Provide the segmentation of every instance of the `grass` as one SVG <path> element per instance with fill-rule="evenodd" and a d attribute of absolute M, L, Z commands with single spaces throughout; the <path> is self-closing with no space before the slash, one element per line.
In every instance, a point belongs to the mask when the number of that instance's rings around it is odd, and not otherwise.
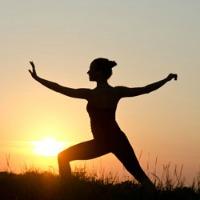
<path fill-rule="evenodd" d="M 51 172 L 40 171 L 36 169 L 26 169 L 23 173 L 17 174 L 8 171 L 0 173 L 0 199 L 3 200 L 77 200 L 94 200 L 127 200 L 131 199 L 136 200 L 145 199 L 149 199 L 145 194 L 144 190 L 137 182 L 133 181 L 117 182 L 115 177 L 111 175 L 107 177 L 104 176 L 99 178 L 94 174 L 87 175 L 85 167 L 84 169 L 77 169 L 74 171 L 72 179 L 63 181 L 59 176 Z M 153 174 L 154 182 L 158 189 L 157 199 L 164 200 L 176 200 L 180 199 L 193 200 L 200 200 L 200 174 L 195 178 L 191 186 L 185 186 L 181 170 L 174 169 L 173 173 L 170 172 L 170 164 L 163 166 L 163 173 L 160 178 L 155 174 Z M 173 174 L 173 179 L 171 176 Z"/>

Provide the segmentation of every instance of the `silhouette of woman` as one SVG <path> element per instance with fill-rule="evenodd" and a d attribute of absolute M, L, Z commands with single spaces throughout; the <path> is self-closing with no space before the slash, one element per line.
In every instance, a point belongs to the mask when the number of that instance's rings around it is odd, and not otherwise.
<path fill-rule="evenodd" d="M 154 188 L 153 184 L 142 169 L 130 144 L 127 138 L 123 132 L 119 127 L 115 119 L 115 114 L 118 102 L 121 98 L 128 97 L 132 97 L 144 94 L 149 93 L 159 88 L 172 79 L 177 80 L 177 74 L 170 74 L 164 79 L 148 85 L 144 87 L 128 88 L 130 87 L 118 86 L 114 87 L 108 84 L 108 80 L 112 74 L 112 68 L 118 64 L 114 61 L 111 61 L 105 58 L 97 58 L 91 62 L 89 70 L 87 73 L 90 81 L 95 81 L 97 84 L 96 88 L 92 89 L 87 89 L 83 88 L 77 89 L 62 86 L 54 82 L 49 81 L 39 77 L 36 72 L 34 63 L 30 62 L 33 71 L 29 70 L 29 71 L 33 78 L 40 83 L 50 89 L 70 97 L 84 99 L 88 101 L 87 108 L 91 123 L 91 128 L 94 139 L 72 146 L 58 154 L 59 173 L 61 177 L 67 178 L 71 177 L 70 161 L 77 160 L 83 160 L 92 159 L 108 153 L 113 153 L 122 163 L 129 172 L 144 186 L 150 188 Z"/>

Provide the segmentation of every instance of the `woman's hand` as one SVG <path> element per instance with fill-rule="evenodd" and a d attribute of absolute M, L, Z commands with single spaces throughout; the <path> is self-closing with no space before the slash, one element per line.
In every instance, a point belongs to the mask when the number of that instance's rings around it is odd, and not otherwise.
<path fill-rule="evenodd" d="M 32 72 L 30 69 L 28 70 L 33 78 L 36 79 L 38 78 L 36 77 L 38 77 L 35 69 L 35 65 L 34 65 L 33 61 L 30 61 L 30 63 L 32 67 Z"/>
<path fill-rule="evenodd" d="M 170 73 L 167 77 L 166 79 L 169 81 L 173 80 L 171 79 L 177 80 L 178 75 L 176 74 L 174 74 Z"/>

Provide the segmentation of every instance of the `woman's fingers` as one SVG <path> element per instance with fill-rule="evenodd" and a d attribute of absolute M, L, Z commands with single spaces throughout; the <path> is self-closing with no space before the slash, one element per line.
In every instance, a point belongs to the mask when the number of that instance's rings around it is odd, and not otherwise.
<path fill-rule="evenodd" d="M 30 69 L 28 70 L 32 77 L 34 77 L 34 74 Z"/>
<path fill-rule="evenodd" d="M 32 67 L 34 73 L 36 73 L 35 66 L 33 61 L 30 61 L 30 63 Z"/>
<path fill-rule="evenodd" d="M 29 61 L 30 65 L 31 63 L 32 69 L 33 70 L 30 69 L 28 70 L 31 75 L 34 79 L 37 77 L 37 72 L 36 74 L 35 66 L 33 61 Z"/>
<path fill-rule="evenodd" d="M 173 80 L 171 79 L 177 80 L 178 75 L 176 74 L 174 74 L 170 73 L 167 78 L 169 79 L 167 80 Z"/>
<path fill-rule="evenodd" d="M 35 65 L 33 61 L 28 62 L 31 64 L 32 68 L 32 74 L 35 74 L 36 75 Z"/>
<path fill-rule="evenodd" d="M 174 74 L 174 80 L 177 80 L 178 76 L 177 74 Z"/>
<path fill-rule="evenodd" d="M 33 61 L 28 62 L 30 63 L 32 67 L 36 67 L 35 66 Z"/>

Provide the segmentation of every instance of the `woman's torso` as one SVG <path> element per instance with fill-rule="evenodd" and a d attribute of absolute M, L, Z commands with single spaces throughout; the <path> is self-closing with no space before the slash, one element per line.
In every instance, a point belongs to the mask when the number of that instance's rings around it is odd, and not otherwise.
<path fill-rule="evenodd" d="M 90 117 L 91 127 L 93 135 L 95 139 L 105 140 L 114 139 L 112 138 L 118 136 L 123 133 L 122 132 L 119 127 L 116 121 L 115 116 L 117 105 L 119 101 L 115 88 L 111 87 L 107 87 L 105 88 L 92 90 L 90 96 L 88 100 L 87 109 L 87 111 Z"/>

